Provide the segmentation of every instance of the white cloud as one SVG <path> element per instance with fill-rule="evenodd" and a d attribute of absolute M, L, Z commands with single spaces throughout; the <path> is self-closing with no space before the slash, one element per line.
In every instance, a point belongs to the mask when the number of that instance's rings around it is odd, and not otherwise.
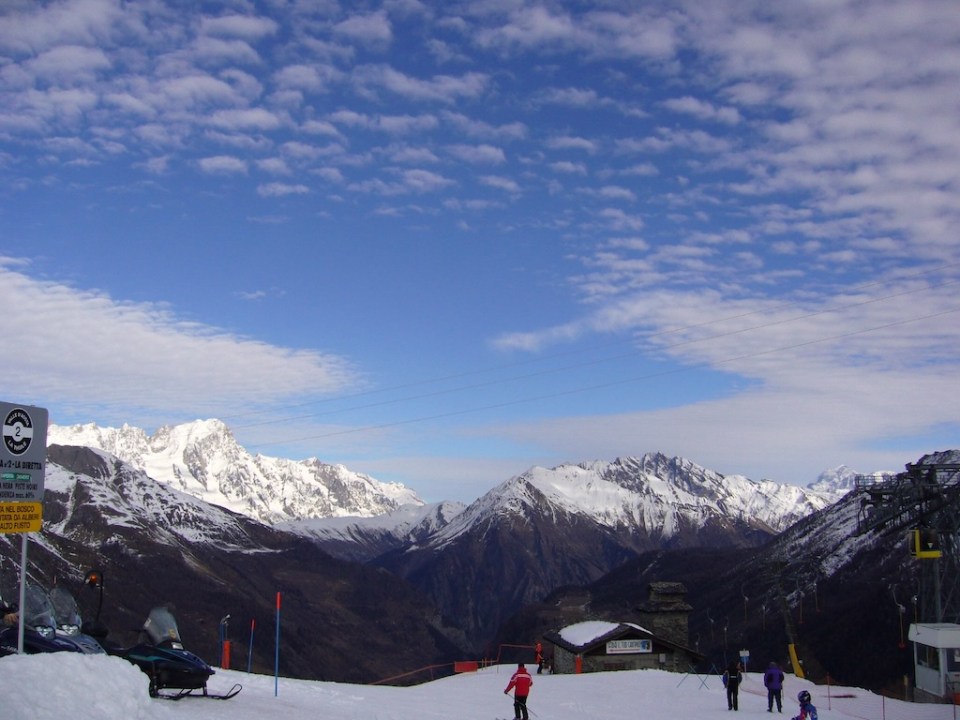
<path fill-rule="evenodd" d="M 217 110 L 209 119 L 210 124 L 217 127 L 235 130 L 274 130 L 283 124 L 283 119 L 274 113 L 262 108 L 251 108 L 249 109 L 227 110 Z"/>
<path fill-rule="evenodd" d="M 548 8 L 541 6 L 534 6 L 515 11 L 511 14 L 508 22 L 497 28 L 483 29 L 475 35 L 476 41 L 485 46 L 513 47 L 518 46 L 533 46 L 574 40 L 579 31 L 569 14 L 552 14 Z"/>
<path fill-rule="evenodd" d="M 343 73 L 331 65 L 311 63 L 312 64 L 297 64 L 285 66 L 274 73 L 274 80 L 280 88 L 294 88 L 312 92 L 323 92 L 329 89 L 330 84 L 342 77 Z"/>
<path fill-rule="evenodd" d="M 11 6 L 0 18 L 0 47 L 19 53 L 32 55 L 39 54 L 56 45 L 87 45 L 106 44 L 115 30 L 128 24 L 122 6 L 103 0 L 86 1 L 74 0 L 51 6 L 40 5 L 35 3 L 22 3 L 19 8 Z"/>
<path fill-rule="evenodd" d="M 392 28 L 385 11 L 380 10 L 366 15 L 354 15 L 336 24 L 333 28 L 334 32 L 354 40 L 370 44 L 380 44 L 389 43 L 392 38 Z"/>
<path fill-rule="evenodd" d="M 251 65 L 260 64 L 260 57 L 256 50 L 245 41 L 236 39 L 226 40 L 220 38 L 200 37 L 195 42 L 193 46 L 194 57 L 205 62 L 215 61 L 225 63 L 239 63 Z"/>
<path fill-rule="evenodd" d="M 172 417 L 223 416 L 249 411 L 251 406 L 309 394 L 334 392 L 353 386 L 357 379 L 351 366 L 341 358 L 307 349 L 284 348 L 244 338 L 195 322 L 186 322 L 162 304 L 123 303 L 97 291 L 83 291 L 60 283 L 34 281 L 6 261 L 0 267 L 0 295 L 5 303 L 18 302 L 31 308 L 31 313 L 15 313 L 8 318 L 7 331 L 17 335 L 19 348 L 32 362 L 8 368 L 6 380 L 23 397 L 56 397 L 60 406 L 80 405 L 112 414 L 129 407 L 153 407 L 153 412 Z"/>
<path fill-rule="evenodd" d="M 680 98 L 674 98 L 663 101 L 663 105 L 674 112 L 690 115 L 703 120 L 715 121 L 732 125 L 740 122 L 741 116 L 735 107 L 724 107 L 718 108 L 711 103 L 689 96 Z"/>
<path fill-rule="evenodd" d="M 522 140 L 528 136 L 529 130 L 525 124 L 519 121 L 507 123 L 500 125 L 495 125 L 479 120 L 474 119 L 459 113 L 444 111 L 441 117 L 446 121 L 470 137 L 493 140 L 507 141 L 512 140 Z"/>
<path fill-rule="evenodd" d="M 549 167 L 555 172 L 565 174 L 570 174 L 587 175 L 587 167 L 583 162 L 561 161 L 550 163 Z"/>
<path fill-rule="evenodd" d="M 437 173 L 421 169 L 412 169 L 401 171 L 404 186 L 416 192 L 432 192 L 455 185 L 454 181 Z"/>
<path fill-rule="evenodd" d="M 111 68 L 111 61 L 101 49 L 72 45 L 53 48 L 24 63 L 25 68 L 30 72 L 46 82 L 67 83 L 77 80 L 92 80 L 98 72 Z"/>
<path fill-rule="evenodd" d="M 165 112 L 215 105 L 234 105 L 240 103 L 242 99 L 230 84 L 212 76 L 195 72 L 189 75 L 161 80 L 156 88 L 155 96 L 149 100 L 152 105 Z"/>
<path fill-rule="evenodd" d="M 403 115 L 401 116 L 394 115 L 390 116 L 379 116 L 372 127 L 390 134 L 405 134 L 421 132 L 435 128 L 438 124 L 436 117 L 429 115 L 421 115 L 417 116 Z"/>
<path fill-rule="evenodd" d="M 594 89 L 588 88 L 551 88 L 538 93 L 537 100 L 540 102 L 575 107 L 592 107 L 600 104 L 600 99 L 598 94 Z"/>
<path fill-rule="evenodd" d="M 461 161 L 473 164 L 501 164 L 505 162 L 506 158 L 503 149 L 488 145 L 453 145 L 446 148 L 447 152 Z"/>
<path fill-rule="evenodd" d="M 595 153 L 598 148 L 597 142 L 588 138 L 583 137 L 563 136 L 556 136 L 546 140 L 544 144 L 549 148 L 557 150 L 581 150 L 591 154 Z"/>
<path fill-rule="evenodd" d="M 610 200 L 623 200 L 631 202 L 636 201 L 636 196 L 634 192 L 627 187 L 608 185 L 597 188 L 579 188 L 579 192 L 599 198 Z"/>
<path fill-rule="evenodd" d="M 384 150 L 385 154 L 389 157 L 392 162 L 408 164 L 432 164 L 439 163 L 440 160 L 434 152 L 428 148 L 420 147 L 413 147 L 403 144 L 392 144 Z"/>
<path fill-rule="evenodd" d="M 489 78 L 485 73 L 471 72 L 460 76 L 438 75 L 425 80 L 398 71 L 387 65 L 369 65 L 356 68 L 352 77 L 363 86 L 384 89 L 408 99 L 437 101 L 447 103 L 452 103 L 461 98 L 474 98 L 479 96 L 488 88 Z"/>
<path fill-rule="evenodd" d="M 309 193 L 309 188 L 301 184 L 290 184 L 274 182 L 275 183 L 262 184 L 257 187 L 257 193 L 263 197 L 280 197 L 293 194 L 305 194 Z"/>
<path fill-rule="evenodd" d="M 276 34 L 279 28 L 278 23 L 269 18 L 233 14 L 216 17 L 204 17 L 200 23 L 201 32 L 212 35 L 243 38 L 249 40 L 256 40 L 266 36 Z"/>
<path fill-rule="evenodd" d="M 247 163 L 243 159 L 232 156 L 219 155 L 203 158 L 198 161 L 201 170 L 205 173 L 219 175 L 244 174 L 247 172 Z"/>
<path fill-rule="evenodd" d="M 276 175 L 290 175 L 291 171 L 289 166 L 283 158 L 272 157 L 274 158 L 265 158 L 257 161 L 256 164 L 259 169 L 265 172 Z"/>
<path fill-rule="evenodd" d="M 511 193 L 518 193 L 521 191 L 518 183 L 511 178 L 503 176 L 486 175 L 478 178 L 481 184 Z"/>

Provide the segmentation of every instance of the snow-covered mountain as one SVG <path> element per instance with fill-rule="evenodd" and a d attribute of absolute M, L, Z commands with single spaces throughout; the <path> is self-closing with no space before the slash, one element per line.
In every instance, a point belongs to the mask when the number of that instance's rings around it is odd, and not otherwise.
<path fill-rule="evenodd" d="M 682 458 L 670 458 L 656 454 L 548 468 L 535 467 L 497 486 L 465 510 L 460 502 L 426 506 L 414 491 L 400 484 L 387 484 L 338 464 L 326 464 L 315 458 L 301 461 L 252 454 L 239 445 L 227 426 L 219 420 L 199 420 L 185 424 L 162 427 L 150 436 L 138 427 L 102 428 L 94 424 L 49 427 L 48 444 L 92 447 L 110 453 L 160 482 L 205 501 L 309 537 L 339 557 L 363 561 L 406 546 L 438 548 L 484 521 L 487 515 L 523 514 L 575 517 L 614 534 L 634 534 L 641 538 L 627 545 L 646 547 L 649 542 L 675 547 L 698 543 L 694 536 L 716 532 L 723 536 L 757 533 L 765 539 L 838 498 L 849 489 L 853 472 L 844 467 L 822 475 L 813 489 L 767 481 L 754 481 L 740 475 L 723 476 Z"/>
<path fill-rule="evenodd" d="M 896 474 L 892 471 L 876 471 L 868 474 L 860 473 L 845 465 L 840 465 L 834 468 L 823 471 L 813 483 L 808 484 L 807 488 L 821 494 L 835 495 L 837 499 L 848 492 L 855 489 L 857 478 L 871 478 L 875 481 L 881 481 L 889 478 Z"/>
<path fill-rule="evenodd" d="M 716 525 L 754 529 L 770 536 L 837 500 L 844 493 L 832 490 L 814 490 L 768 481 L 754 481 L 740 475 L 723 476 L 682 458 L 669 458 L 659 453 L 649 453 L 639 457 L 618 458 L 612 462 L 596 461 L 588 463 L 562 465 L 551 469 L 536 467 L 499 485 L 482 497 L 429 539 L 432 546 L 441 546 L 491 516 L 546 514 L 552 517 L 581 515 L 605 529 L 635 533 L 669 543 L 681 534 Z"/>
<path fill-rule="evenodd" d="M 380 482 L 365 474 L 354 472 L 339 464 L 327 464 L 315 458 L 298 461 L 250 453 L 239 445 L 226 425 L 214 419 L 162 427 L 152 435 L 126 424 L 119 428 L 102 428 L 94 424 L 66 426 L 51 425 L 48 430 L 48 444 L 83 446 L 99 449 L 114 455 L 158 481 L 215 505 L 227 508 L 269 524 L 292 520 L 348 516 L 373 517 L 394 511 L 405 505 L 423 506 L 423 502 L 413 491 L 401 484 Z"/>
<path fill-rule="evenodd" d="M 564 585 L 589 583 L 643 551 L 698 547 L 757 547 L 795 522 L 830 504 L 837 495 L 766 481 L 753 481 L 741 476 L 723 476 L 684 459 L 655 453 L 612 461 L 564 465 L 550 469 L 537 467 L 498 485 L 424 540 L 384 555 L 375 561 L 418 586 L 448 615 L 460 618 L 471 640 L 482 641 L 517 609 Z"/>
<path fill-rule="evenodd" d="M 903 642 L 907 623 L 922 617 L 924 603 L 918 603 L 922 562 L 910 556 L 908 540 L 916 518 L 909 512 L 880 513 L 873 505 L 879 499 L 930 497 L 932 486 L 923 466 L 941 465 L 937 481 L 944 498 L 958 498 L 955 489 L 960 483 L 960 450 L 928 454 L 887 479 L 883 488 L 872 488 L 870 476 L 836 502 L 796 522 L 761 546 L 750 548 L 703 545 L 674 552 L 657 551 L 639 554 L 591 585 L 563 588 L 526 607 L 501 628 L 498 639 L 535 637 L 554 627 L 559 616 L 567 623 L 596 618 L 622 619 L 625 607 L 646 595 L 646 588 L 653 581 L 682 582 L 688 591 L 690 637 L 697 649 L 712 657 L 726 657 L 730 647 L 749 648 L 762 667 L 767 658 L 780 658 L 788 642 L 794 644 L 808 677 L 837 679 L 861 687 L 892 688 L 913 666 L 912 648 Z M 939 562 L 945 610 L 951 608 L 953 563 L 946 551 Z M 911 496 L 912 478 L 926 478 L 923 492 Z M 955 518 L 956 507 L 946 509 L 948 517 Z M 955 615 L 944 615 L 944 622 L 955 622 Z M 936 505 L 924 505 L 925 511 L 936 510 Z"/>

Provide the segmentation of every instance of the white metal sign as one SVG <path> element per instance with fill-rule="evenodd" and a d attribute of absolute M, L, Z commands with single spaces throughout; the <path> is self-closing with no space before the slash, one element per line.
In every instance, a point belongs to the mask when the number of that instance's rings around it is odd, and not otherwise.
<path fill-rule="evenodd" d="M 649 639 L 626 639 L 622 640 L 615 640 L 606 642 L 606 650 L 607 654 L 623 654 L 646 653 L 652 652 L 652 641 Z"/>
<path fill-rule="evenodd" d="M 48 421 L 48 411 L 43 408 L 0 402 L 0 417 L 2 421 L 2 442 L 0 446 L 0 533 L 38 532 L 41 528 L 45 470 L 47 454 L 46 440 Z"/>

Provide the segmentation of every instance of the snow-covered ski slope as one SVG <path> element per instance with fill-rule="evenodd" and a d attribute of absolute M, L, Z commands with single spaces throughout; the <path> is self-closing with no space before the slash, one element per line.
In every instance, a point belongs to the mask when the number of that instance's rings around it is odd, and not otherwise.
<path fill-rule="evenodd" d="M 226 691 L 235 683 L 243 684 L 243 691 L 229 702 L 189 698 L 175 702 L 148 698 L 146 676 L 124 660 L 113 657 L 62 653 L 0 658 L 0 720 L 68 720 L 81 717 L 108 720 L 261 720 L 268 718 L 291 720 L 486 720 L 512 717 L 512 699 L 502 693 L 515 666 L 501 666 L 404 688 L 353 685 L 292 680 L 219 669 L 208 684 L 212 692 Z M 740 692 L 739 713 L 728 713 L 719 676 L 683 675 L 652 670 L 571 675 L 535 675 L 529 702 L 531 720 L 703 720 L 713 718 L 771 717 L 766 711 L 766 695 L 760 674 L 748 672 Z M 912 704 L 883 698 L 860 689 L 818 686 L 787 676 L 783 714 L 772 717 L 789 719 L 797 714 L 796 692 L 809 688 L 821 720 L 955 720 L 954 706 Z"/>

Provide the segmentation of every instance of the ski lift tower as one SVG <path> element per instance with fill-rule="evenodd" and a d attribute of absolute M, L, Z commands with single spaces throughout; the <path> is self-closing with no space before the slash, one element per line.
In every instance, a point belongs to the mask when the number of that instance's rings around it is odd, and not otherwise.
<path fill-rule="evenodd" d="M 917 600 L 917 620 L 921 622 L 960 622 L 960 507 L 960 463 L 907 464 L 905 472 L 878 480 L 873 476 L 858 476 L 857 489 L 863 496 L 858 518 L 858 535 L 874 530 L 886 533 L 904 532 L 909 540 L 910 553 L 920 563 L 920 584 Z"/>
<path fill-rule="evenodd" d="M 905 472 L 878 481 L 871 477 L 857 477 L 857 488 L 863 497 L 858 518 L 858 534 L 874 530 L 885 534 L 899 532 L 907 534 L 911 554 L 920 564 L 915 623 L 910 626 L 909 637 L 914 643 L 916 688 L 937 697 L 947 697 L 960 695 L 960 559 L 960 463 L 932 462 L 937 456 L 927 456 L 928 462 L 907 465 Z"/>

